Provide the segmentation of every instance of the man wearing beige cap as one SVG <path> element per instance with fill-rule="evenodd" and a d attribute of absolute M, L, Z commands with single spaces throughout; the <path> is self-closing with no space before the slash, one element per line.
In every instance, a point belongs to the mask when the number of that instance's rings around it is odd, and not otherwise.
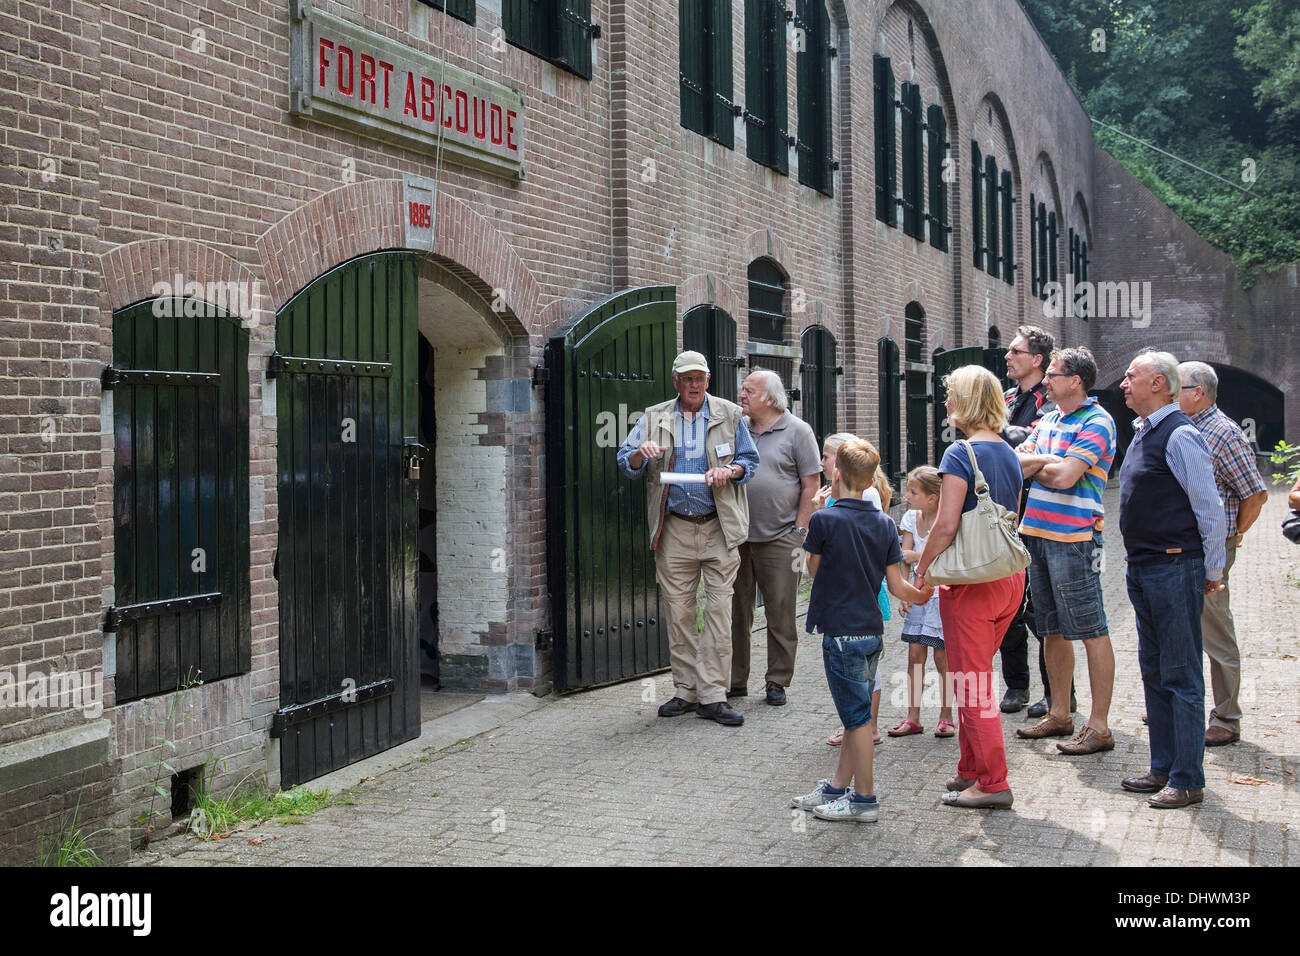
<path fill-rule="evenodd" d="M 696 710 L 697 716 L 730 726 L 743 724 L 743 716 L 728 705 L 726 698 L 731 676 L 731 618 L 733 585 L 739 566 L 738 547 L 747 539 L 749 520 L 745 492 L 739 487 L 750 479 L 758 465 L 758 453 L 738 405 L 707 393 L 710 377 L 706 360 L 699 352 L 684 351 L 673 361 L 672 380 L 678 397 L 647 408 L 617 453 L 619 467 L 629 479 L 646 475 L 650 547 L 655 551 L 656 577 L 668 616 L 671 665 L 675 687 L 674 697 L 659 708 L 659 716 L 672 717 Z M 706 592 L 703 634 L 697 631 L 696 596 L 702 576 Z M 662 474 L 685 475 L 686 481 L 661 482 Z"/>

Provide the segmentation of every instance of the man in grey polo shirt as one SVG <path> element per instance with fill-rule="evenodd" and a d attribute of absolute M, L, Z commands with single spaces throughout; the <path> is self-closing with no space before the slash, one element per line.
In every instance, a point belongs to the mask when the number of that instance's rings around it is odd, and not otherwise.
<path fill-rule="evenodd" d="M 755 369 L 745 378 L 739 398 L 763 464 L 746 487 L 750 522 L 747 542 L 740 546 L 740 568 L 735 579 L 732 618 L 732 667 L 730 696 L 747 696 L 756 585 L 763 595 L 767 626 L 768 654 L 765 695 L 767 704 L 783 706 L 793 674 L 797 642 L 795 611 L 803 542 L 822 474 L 819 449 L 812 428 L 787 410 L 786 392 L 779 376 L 771 370 Z"/>

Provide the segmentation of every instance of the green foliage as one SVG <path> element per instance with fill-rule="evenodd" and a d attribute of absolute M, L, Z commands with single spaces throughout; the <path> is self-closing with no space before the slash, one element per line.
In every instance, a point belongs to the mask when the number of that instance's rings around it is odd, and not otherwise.
<path fill-rule="evenodd" d="M 1093 118 L 1167 151 L 1246 189 L 1238 188 L 1105 129 L 1094 127 L 1098 142 L 1200 234 L 1234 258 L 1242 285 L 1247 288 L 1260 272 L 1300 258 L 1300 170 L 1295 153 L 1300 123 L 1300 10 L 1292 0 L 1259 0 L 1243 11 L 1216 0 L 1023 0 L 1023 5 Z"/>
<path fill-rule="evenodd" d="M 89 843 L 89 839 L 104 831 L 100 830 L 85 836 L 77 825 L 80 802 L 80 790 L 77 802 L 68 819 L 63 822 L 53 834 L 42 835 L 38 852 L 37 865 L 41 867 L 96 867 L 104 865 L 100 857 Z"/>
<path fill-rule="evenodd" d="M 1292 445 L 1283 440 L 1278 442 L 1271 455 L 1271 461 L 1282 469 L 1272 475 L 1274 484 L 1282 484 L 1292 488 L 1300 478 L 1300 445 Z"/>
<path fill-rule="evenodd" d="M 168 714 L 164 720 L 162 732 L 148 738 L 149 743 L 156 745 L 159 755 L 145 766 L 154 770 L 149 810 L 140 816 L 137 822 L 144 824 L 144 834 L 143 845 L 147 848 L 155 824 L 153 818 L 165 816 L 163 810 L 155 809 L 156 799 L 160 796 L 166 799 L 167 791 L 161 784 L 163 774 L 175 775 L 177 771 L 167 760 L 167 756 L 177 753 L 177 746 L 173 738 L 176 714 L 183 692 L 188 689 L 202 684 L 201 672 L 191 669 L 184 677 L 179 679 L 177 688 L 172 694 Z"/>

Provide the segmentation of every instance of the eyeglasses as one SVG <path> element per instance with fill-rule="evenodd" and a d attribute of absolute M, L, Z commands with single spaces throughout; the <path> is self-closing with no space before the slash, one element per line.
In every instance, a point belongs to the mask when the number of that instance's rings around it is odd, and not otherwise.
<path fill-rule="evenodd" d="M 1046 372 L 1046 377 L 1072 377 L 1075 373 L 1053 372 Z"/>
<path fill-rule="evenodd" d="M 1019 349 L 1014 347 L 1009 347 L 1007 351 L 1011 354 L 1021 355 L 1025 355 L 1032 354 L 1027 350 Z"/>

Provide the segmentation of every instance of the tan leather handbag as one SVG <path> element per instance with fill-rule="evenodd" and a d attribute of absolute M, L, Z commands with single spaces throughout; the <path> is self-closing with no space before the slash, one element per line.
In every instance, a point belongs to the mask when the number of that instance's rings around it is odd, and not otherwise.
<path fill-rule="evenodd" d="M 993 500 L 970 443 L 964 440 L 957 443 L 964 446 L 973 470 L 977 506 L 962 515 L 957 533 L 950 545 L 933 560 L 926 574 L 926 580 L 930 585 L 986 583 L 1012 575 L 1027 567 L 1032 559 L 1016 531 L 1018 516 Z"/>

